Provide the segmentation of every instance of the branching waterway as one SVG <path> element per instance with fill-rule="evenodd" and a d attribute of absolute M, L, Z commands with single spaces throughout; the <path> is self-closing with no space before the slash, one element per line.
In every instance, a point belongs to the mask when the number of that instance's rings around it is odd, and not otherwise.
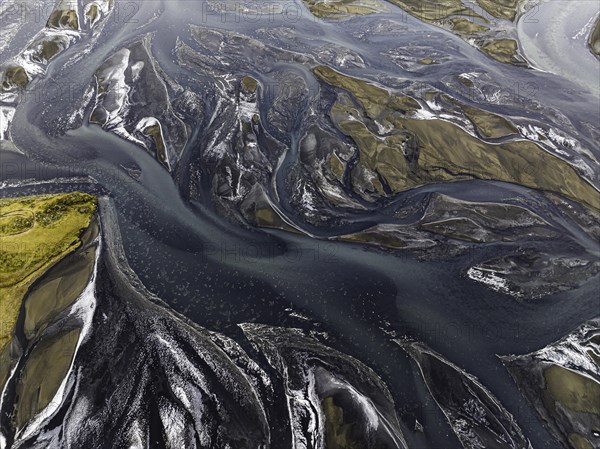
<path fill-rule="evenodd" d="M 497 356 L 534 352 L 556 341 L 599 314 L 598 275 L 591 275 L 532 300 L 523 300 L 468 277 L 467 270 L 514 249 L 550 254 L 552 260 L 576 256 L 596 263 L 599 254 L 596 235 L 545 196 L 550 191 L 518 184 L 508 177 L 467 177 L 447 183 L 435 180 L 371 202 L 355 195 L 351 198 L 363 206 L 351 219 L 347 214 L 325 226 L 301 218 L 307 212 L 295 206 L 297 187 L 290 188 L 309 123 L 349 141 L 328 119 L 328 110 L 338 92 L 314 76 L 313 67 L 327 63 L 328 51 L 338 52 L 336 70 L 396 92 L 420 98 L 422 112 L 443 114 L 424 100 L 426 90 L 435 89 L 463 103 L 476 104 L 495 114 L 510 117 L 519 133 L 487 139 L 490 146 L 526 140 L 534 134 L 546 152 L 574 166 L 586 186 L 598 187 L 600 62 L 588 51 L 584 29 L 598 12 L 597 2 L 545 2 L 519 20 L 517 30 L 523 53 L 535 69 L 499 63 L 451 32 L 424 22 L 389 3 L 384 12 L 334 21 L 314 18 L 302 1 L 245 5 L 225 3 L 236 11 L 221 12 L 222 5 L 204 1 L 117 2 L 101 27 L 77 38 L 34 77 L 20 95 L 9 128 L 11 144 L 4 140 L 0 149 L 2 198 L 79 190 L 109 199 L 114 221 L 103 224 L 122 241 L 124 257 L 143 285 L 179 314 L 202 327 L 239 341 L 249 353 L 261 352 L 260 365 L 270 352 L 245 340 L 238 325 L 248 323 L 300 329 L 371 368 L 390 390 L 408 447 L 460 448 L 460 438 L 451 433 L 444 414 L 432 403 L 412 361 L 395 339 L 418 340 L 476 378 L 499 400 L 535 449 L 556 448 L 556 443 Z M 285 220 L 314 237 L 269 226 L 240 225 L 241 213 L 226 214 L 216 202 L 212 166 L 199 156 L 209 152 L 206 143 L 236 126 L 246 112 L 243 107 L 218 115 L 228 102 L 215 79 L 251 75 L 262 87 L 256 113 L 264 127 L 257 139 L 259 148 L 273 136 L 286 148 L 273 157 L 274 177 L 264 184 L 266 195 Z M 130 111 L 150 102 L 164 88 L 172 105 L 189 90 L 201 100 L 191 114 L 173 113 L 185 123 L 186 139 L 170 168 L 131 139 L 91 122 L 99 67 L 119 49 L 128 48 L 145 37 L 160 83 L 135 87 L 149 91 L 128 103 Z M 425 216 L 426 201 L 434 194 L 469 203 L 493 203 L 525 208 L 555 232 L 541 239 L 507 236 L 482 245 L 479 240 L 424 253 L 392 250 L 337 239 L 378 224 L 414 225 Z M 220 52 L 207 52 L 208 38 L 195 35 L 193 26 L 253 38 L 252 45 L 237 36 L 240 55 L 232 54 L 222 39 Z M 41 27 L 27 23 L 2 52 L 2 61 L 9 61 Z M 277 89 L 281 74 L 308 86 L 305 98 L 283 100 Z M 290 111 L 283 121 L 271 121 L 274 107 Z M 249 341 L 262 341 L 262 332 L 244 330 Z M 436 58 L 436 64 L 411 65 L 412 60 Z M 336 385 L 322 373 L 314 374 L 323 385 Z M 515 170 L 539 171 L 545 167 L 519 167 Z M 425 425 L 425 432 L 415 431 L 415 420 Z M 454 81 L 465 74 L 472 84 Z M 235 178 L 236 173 L 224 172 L 223 179 Z M 219 119 L 227 128 L 215 132 Z M 197 60 L 180 55 L 200 54 Z"/>

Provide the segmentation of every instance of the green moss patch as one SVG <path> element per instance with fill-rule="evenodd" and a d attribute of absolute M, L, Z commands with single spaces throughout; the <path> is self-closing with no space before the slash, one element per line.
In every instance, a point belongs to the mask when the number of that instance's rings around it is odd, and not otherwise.
<path fill-rule="evenodd" d="M 4 323 L 0 330 L 0 352 L 9 341 L 24 297 L 31 284 L 57 262 L 81 245 L 80 235 L 88 228 L 97 207 L 96 199 L 92 196 L 77 192 L 75 193 L 0 199 L 0 298 L 0 314 Z"/>

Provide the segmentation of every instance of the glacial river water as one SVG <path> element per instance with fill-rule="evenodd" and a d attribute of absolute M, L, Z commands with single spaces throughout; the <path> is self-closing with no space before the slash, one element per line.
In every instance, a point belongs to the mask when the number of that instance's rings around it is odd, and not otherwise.
<path fill-rule="evenodd" d="M 420 262 L 409 256 L 365 249 L 361 246 L 306 238 L 279 231 L 246 231 L 219 218 L 208 204 L 183 201 L 179 187 L 167 171 L 142 149 L 94 126 L 85 126 L 54 138 L 46 125 L 73 101 L 81 98 L 76 95 L 51 102 L 26 101 L 18 107 L 11 130 L 14 143 L 28 155 L 2 153 L 2 178 L 51 178 L 55 176 L 91 176 L 96 182 L 39 184 L 2 189 L 2 195 L 82 189 L 111 196 L 117 208 L 125 251 L 133 269 L 148 288 L 181 313 L 205 327 L 234 335 L 237 323 L 249 321 L 314 329 L 331 334 L 332 346 L 354 356 L 375 369 L 389 386 L 399 407 L 414 411 L 432 427 L 431 447 L 461 447 L 447 427 L 433 424 L 441 417 L 436 407 L 421 408 L 423 392 L 416 390 L 407 358 L 391 340 L 393 336 L 409 336 L 419 339 L 480 379 L 516 418 L 535 449 L 556 447 L 525 401 L 496 356 L 533 351 L 557 340 L 586 320 L 597 316 L 600 305 L 597 282 L 593 281 L 576 290 L 554 295 L 537 302 L 519 302 L 468 280 L 463 271 L 473 261 L 464 256 L 441 262 Z M 598 117 L 598 96 L 587 93 L 597 79 L 598 63 L 592 56 L 580 59 L 580 39 L 574 45 L 577 50 L 567 51 L 568 44 L 549 37 L 561 29 L 573 36 L 594 14 L 593 2 L 549 2 L 539 10 L 540 23 L 520 22 L 519 29 L 525 52 L 542 70 L 552 70 L 573 82 L 546 72 L 519 69 L 491 62 L 474 48 L 452 34 L 417 21 L 391 5 L 388 13 L 329 24 L 313 19 L 299 0 L 285 4 L 301 16 L 297 21 L 276 16 L 252 22 L 212 13 L 204 2 L 170 1 L 144 2 L 127 23 L 112 21 L 86 54 L 88 42 L 78 42 L 51 64 L 46 75 L 32 87 L 38 90 L 58 81 L 76 94 L 84 91 L 98 66 L 117 49 L 150 32 L 156 33 L 152 50 L 163 70 L 183 84 L 193 83 L 193 75 L 175 63 L 173 51 L 177 38 L 195 47 L 186 27 L 188 23 L 229 29 L 257 37 L 261 28 L 289 27 L 301 31 L 298 39 L 284 44 L 292 49 L 314 48 L 324 43 L 335 43 L 356 50 L 368 64 L 365 73 L 384 73 L 402 80 L 436 83 L 446 75 L 477 71 L 489 72 L 503 86 L 536 86 L 529 92 L 544 99 L 544 103 L 561 111 L 581 133 L 579 137 L 593 146 L 593 136 L 581 124 Z M 416 43 L 449 56 L 448 62 L 414 73 L 399 68 L 378 54 L 389 49 Z M 487 199 L 490 194 L 477 181 L 447 186 L 436 186 L 436 190 L 470 198 Z M 396 21 L 404 31 L 393 36 L 373 34 L 362 40 L 355 33 L 381 20 Z M 526 196 L 532 193 L 514 186 L 500 185 L 491 195 Z M 122 168 L 133 163 L 142 170 L 139 182 L 130 178 Z M 594 243 L 581 236 L 583 244 L 594 251 Z M 558 3 L 570 5 L 557 15 Z M 552 16 L 551 27 L 544 26 L 546 15 Z M 578 65 L 580 75 L 574 76 L 573 65 Z"/>
<path fill-rule="evenodd" d="M 518 31 L 524 54 L 537 68 L 562 76 L 591 91 L 596 98 L 600 92 L 600 68 L 598 64 L 598 59 L 588 50 L 588 37 L 600 12 L 600 2 L 593 0 L 573 1 L 549 0 L 542 2 L 523 15 L 518 24 Z"/>

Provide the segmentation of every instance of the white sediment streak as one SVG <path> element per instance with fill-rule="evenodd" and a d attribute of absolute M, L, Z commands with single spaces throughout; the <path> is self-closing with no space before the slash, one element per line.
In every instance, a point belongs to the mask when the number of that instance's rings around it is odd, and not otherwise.
<path fill-rule="evenodd" d="M 9 140 L 9 127 L 12 122 L 15 112 L 15 108 L 6 106 L 0 106 L 0 140 Z"/>
<path fill-rule="evenodd" d="M 98 88 L 102 85 L 108 85 L 108 91 L 97 95 L 96 108 L 100 105 L 106 110 L 108 116 L 104 124 L 105 127 L 116 127 L 122 123 L 124 113 L 127 109 L 128 95 L 130 88 L 125 81 L 125 72 L 129 64 L 130 50 L 125 47 L 115 53 L 108 61 L 106 61 L 96 74 L 96 78 L 98 83 Z"/>
<path fill-rule="evenodd" d="M 484 284 L 495 291 L 507 294 L 518 298 L 523 296 L 518 292 L 511 290 L 507 281 L 507 280 L 497 275 L 497 272 L 479 267 L 472 267 L 467 272 L 467 276 L 471 279 Z"/>

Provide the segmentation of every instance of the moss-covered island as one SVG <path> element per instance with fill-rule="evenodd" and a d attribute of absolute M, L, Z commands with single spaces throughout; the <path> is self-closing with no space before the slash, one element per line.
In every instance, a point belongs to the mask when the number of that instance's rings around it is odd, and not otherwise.
<path fill-rule="evenodd" d="M 319 80 L 336 89 L 341 89 L 330 111 L 330 117 L 337 128 L 355 142 L 360 154 L 359 161 L 353 170 L 365 170 L 375 174 L 373 185 L 380 195 L 395 194 L 407 189 L 434 182 L 445 182 L 468 179 L 495 180 L 519 184 L 531 188 L 558 193 L 596 210 L 600 209 L 598 191 L 567 162 L 551 154 L 533 142 L 521 140 L 508 141 L 498 144 L 487 143 L 471 135 L 455 124 L 436 119 L 418 119 L 414 117 L 420 107 L 416 100 L 404 95 L 394 93 L 362 80 L 348 76 L 324 66 L 320 66 L 312 70 Z M 473 107 L 464 106 L 464 110 L 481 134 L 493 137 L 507 135 L 514 131 L 514 127 L 500 117 Z M 383 136 L 377 133 L 378 124 L 391 131 Z M 543 171 L 527 170 L 526 167 L 544 167 Z"/>
<path fill-rule="evenodd" d="M 2 319 L 0 330 L 0 353 L 10 340 L 23 300 L 30 286 L 55 264 L 80 246 L 82 233 L 88 228 L 97 208 L 97 199 L 88 194 L 76 192 L 71 193 L 0 199 L 0 315 Z"/>
<path fill-rule="evenodd" d="M 520 53 L 518 41 L 510 37 L 511 33 L 506 31 L 514 27 L 514 22 L 517 20 L 522 3 L 518 0 L 502 0 L 498 1 L 480 0 L 473 2 L 467 2 L 459 0 L 386 0 L 418 19 L 436 26 L 447 29 L 474 45 L 488 56 L 500 62 L 527 67 L 527 63 Z M 350 17 L 387 11 L 384 3 L 373 0 L 304 0 L 305 4 L 314 16 L 321 19 L 344 19 Z"/>

